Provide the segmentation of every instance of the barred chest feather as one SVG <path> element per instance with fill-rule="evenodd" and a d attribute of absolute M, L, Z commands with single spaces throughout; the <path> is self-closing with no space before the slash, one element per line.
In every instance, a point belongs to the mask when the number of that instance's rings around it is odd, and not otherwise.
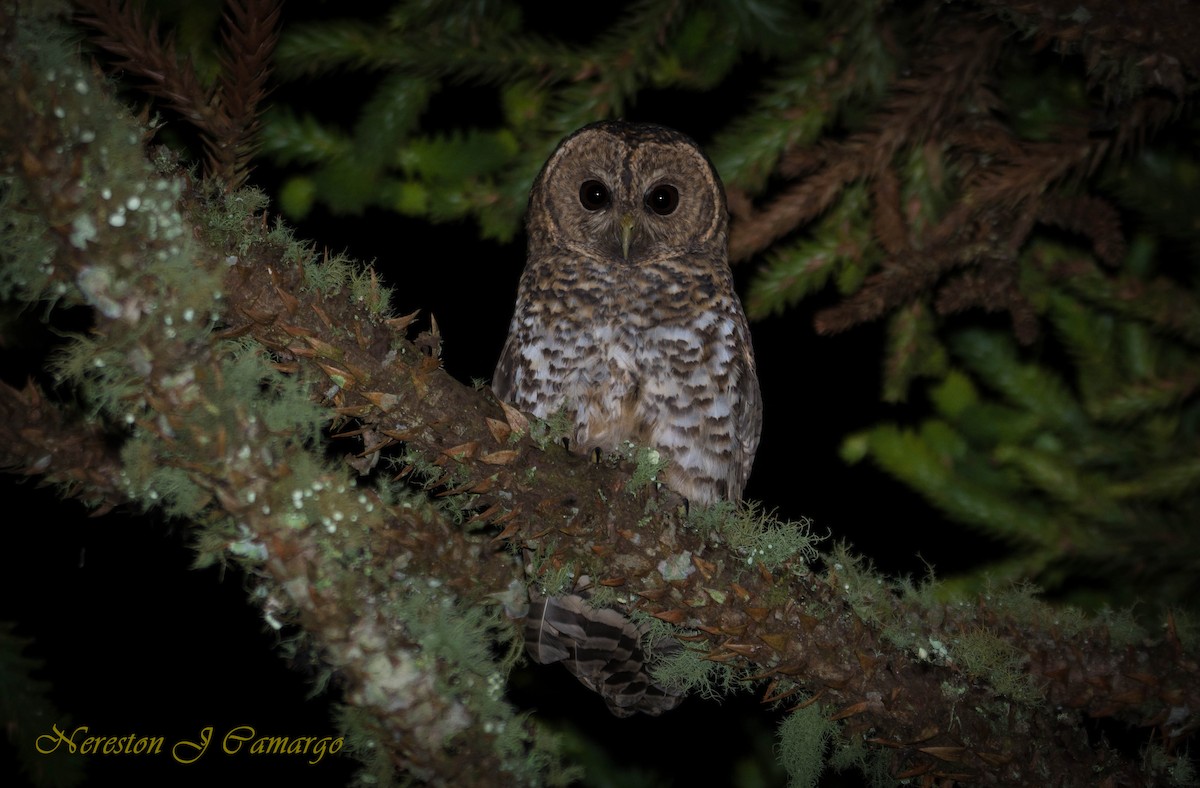
<path fill-rule="evenodd" d="M 572 448 L 577 451 L 614 450 L 625 441 L 666 451 L 671 461 L 664 483 L 692 501 L 702 504 L 740 495 L 746 470 L 737 430 L 738 409 L 747 407 L 738 388 L 746 371 L 738 349 L 749 345 L 744 322 L 736 305 L 716 296 L 706 297 L 705 309 L 684 314 L 646 316 L 635 311 L 621 314 L 603 304 L 588 303 L 565 293 L 556 298 L 539 299 L 534 307 L 515 316 L 513 329 L 520 348 L 510 400 L 544 418 L 566 406 L 576 426 Z"/>

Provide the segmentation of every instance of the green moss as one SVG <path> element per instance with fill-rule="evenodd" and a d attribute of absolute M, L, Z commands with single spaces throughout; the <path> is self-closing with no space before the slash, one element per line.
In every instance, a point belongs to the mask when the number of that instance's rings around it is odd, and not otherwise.
<path fill-rule="evenodd" d="M 0 178 L 0 263 L 0 299 L 7 300 L 21 296 L 55 302 L 65 293 L 65 285 L 56 283 L 53 259 L 55 245 L 49 236 L 46 224 L 36 213 L 18 209 L 27 196 L 20 181 L 14 178 Z M 74 234 L 81 231 L 73 228 L 72 242 L 77 240 Z"/>
<path fill-rule="evenodd" d="M 311 289 L 328 297 L 332 297 L 344 291 L 348 292 L 353 303 L 361 305 L 369 315 L 383 317 L 389 315 L 392 290 L 383 285 L 373 267 L 360 263 L 343 254 L 327 255 L 320 259 L 309 259 L 304 268 L 306 285 Z M 311 252 L 303 258 L 312 258 Z"/>
<path fill-rule="evenodd" d="M 635 464 L 635 468 L 625 488 L 630 494 L 635 494 L 658 482 L 662 473 L 669 466 L 669 458 L 656 449 L 640 446 L 632 449 L 633 460 Z"/>
<path fill-rule="evenodd" d="M 1169 754 L 1158 744 L 1152 744 L 1145 749 L 1143 760 L 1149 772 L 1159 776 L 1166 785 L 1182 787 L 1200 785 L 1200 778 L 1191 760 L 1186 753 L 1182 754 Z"/>
<path fill-rule="evenodd" d="M 540 593 L 546 596 L 555 596 L 570 592 L 578 576 L 572 564 L 557 564 L 553 559 L 557 546 L 554 537 L 540 539 L 530 559 L 530 576 Z"/>
<path fill-rule="evenodd" d="M 1123 647 L 1138 646 L 1145 641 L 1149 634 L 1139 622 L 1131 608 L 1117 609 L 1106 607 L 1097 614 L 1096 620 L 1106 626 L 1110 638 L 1114 646 Z M 1184 621 L 1190 620 L 1184 617 Z"/>
<path fill-rule="evenodd" d="M 736 674 L 727 664 L 706 659 L 706 651 L 686 647 L 659 662 L 653 669 L 654 679 L 666 686 L 682 693 L 695 693 L 707 699 L 718 699 L 732 690 L 736 682 Z"/>
<path fill-rule="evenodd" d="M 896 781 L 892 775 L 886 748 L 867 747 L 861 735 L 855 735 L 847 739 L 841 736 L 840 728 L 834 738 L 833 747 L 829 760 L 829 766 L 840 773 L 853 769 L 860 771 L 868 784 L 874 788 L 894 788 Z"/>
<path fill-rule="evenodd" d="M 761 511 L 759 503 L 751 502 L 720 502 L 710 507 L 692 507 L 688 514 L 688 524 L 703 533 L 714 534 L 745 560 L 746 566 L 764 565 L 770 572 L 789 564 L 805 565 L 817 558 L 816 546 L 824 537 L 813 535 L 810 520 L 789 521 L 781 520 L 772 512 Z"/>
<path fill-rule="evenodd" d="M 360 267 L 351 281 L 350 288 L 350 294 L 353 301 L 363 306 L 370 314 L 382 317 L 388 316 L 390 312 L 392 289 L 382 284 L 373 268 L 369 267 Z"/>
<path fill-rule="evenodd" d="M 247 221 L 265 212 L 269 205 L 269 199 L 263 191 L 254 187 L 244 187 L 232 193 L 226 193 L 219 183 L 206 183 L 199 223 L 207 239 L 215 248 L 231 250 L 239 256 L 244 256 L 253 245 L 262 241 L 258 232 L 248 231 Z"/>
<path fill-rule="evenodd" d="M 1033 706 L 1043 700 L 1043 693 L 1025 667 L 1026 655 L 1006 641 L 982 628 L 950 638 L 950 653 L 954 662 L 971 678 L 985 682 L 998 694 L 1021 705 Z"/>
<path fill-rule="evenodd" d="M 1189 613 L 1185 611 L 1173 611 L 1171 615 L 1175 632 L 1184 650 L 1193 653 L 1200 647 L 1200 623 Z"/>
<path fill-rule="evenodd" d="M 815 788 L 825 765 L 825 749 L 837 730 L 837 725 L 829 720 L 819 704 L 811 703 L 791 713 L 780 725 L 778 751 L 780 760 L 787 771 L 789 788 Z"/>
<path fill-rule="evenodd" d="M 718 533 L 726 521 L 735 515 L 739 503 L 733 501 L 721 500 L 708 506 L 696 505 L 690 505 L 687 514 L 687 524 L 705 537 Z"/>
<path fill-rule="evenodd" d="M 898 626 L 897 617 L 896 590 L 894 585 L 875 572 L 864 558 L 851 553 L 846 543 L 838 542 L 825 560 L 829 580 L 840 590 L 856 615 L 866 623 L 879 627 L 884 638 L 901 648 L 909 648 L 914 644 L 914 634 L 906 627 Z"/>
<path fill-rule="evenodd" d="M 327 255 L 320 259 L 314 259 L 304 265 L 304 276 L 307 287 L 326 296 L 336 295 L 349 286 L 361 264 L 341 253 L 333 255 Z"/>
<path fill-rule="evenodd" d="M 46 674 L 46 665 L 24 654 L 33 641 L 14 635 L 15 623 L 0 622 L 0 713 L 5 721 L 7 737 L 20 770 L 37 786 L 63 788 L 83 784 L 85 779 L 85 759 L 62 752 L 48 753 L 38 745 L 38 738 L 48 733 L 52 724 L 70 731 L 70 719 L 51 702 L 51 688 L 48 682 L 38 677 Z M 13 766 L 8 766 L 10 773 L 17 771 Z"/>
<path fill-rule="evenodd" d="M 562 444 L 566 440 L 574 439 L 574 415 L 568 411 L 565 404 L 544 420 L 530 415 L 529 420 L 529 438 L 540 449 L 544 451 L 552 444 Z M 510 436 L 510 442 L 519 441 L 524 435 L 515 431 Z"/>

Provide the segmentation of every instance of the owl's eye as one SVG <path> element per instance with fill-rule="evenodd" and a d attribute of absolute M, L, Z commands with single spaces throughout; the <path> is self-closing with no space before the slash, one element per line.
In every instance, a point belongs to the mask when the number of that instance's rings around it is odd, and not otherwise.
<path fill-rule="evenodd" d="M 645 199 L 646 206 L 655 213 L 661 216 L 669 215 L 678 207 L 679 195 L 677 188 L 668 184 L 662 184 L 647 192 Z"/>
<path fill-rule="evenodd" d="M 610 193 L 606 186 L 597 180 L 587 180 L 582 184 L 579 195 L 580 202 L 586 210 L 591 211 L 599 210 L 607 206 L 610 201 Z"/>

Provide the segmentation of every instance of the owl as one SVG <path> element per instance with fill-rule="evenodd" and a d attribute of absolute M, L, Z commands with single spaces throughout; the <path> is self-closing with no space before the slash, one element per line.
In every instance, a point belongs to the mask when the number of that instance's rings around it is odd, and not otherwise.
<path fill-rule="evenodd" d="M 747 320 L 734 289 L 727 254 L 728 217 L 722 184 L 711 162 L 688 136 L 663 126 L 607 120 L 586 126 L 560 142 L 532 186 L 527 212 L 528 254 L 507 339 L 492 382 L 497 397 L 545 419 L 565 408 L 574 425 L 568 447 L 579 453 L 614 451 L 626 442 L 656 448 L 670 460 L 660 481 L 695 504 L 740 498 L 757 448 L 761 426 L 761 402 Z M 563 660 L 584 683 L 600 692 L 615 713 L 659 712 L 679 701 L 647 678 L 637 629 L 615 611 L 591 609 L 580 596 L 534 601 L 526 627 L 527 648 L 538 662 Z M 598 616 L 592 621 L 577 620 L 590 612 Z"/>

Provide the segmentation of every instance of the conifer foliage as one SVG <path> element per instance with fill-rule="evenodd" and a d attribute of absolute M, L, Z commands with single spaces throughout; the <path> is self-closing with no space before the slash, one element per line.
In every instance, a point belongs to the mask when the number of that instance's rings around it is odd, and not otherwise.
<path fill-rule="evenodd" d="M 732 258 L 756 267 L 746 302 L 752 317 L 777 313 L 830 286 L 843 297 L 815 317 L 818 333 L 838 333 L 872 320 L 887 323 L 882 399 L 902 402 L 915 392 L 955 414 L 936 413 L 924 426 L 883 425 L 847 440 L 846 459 L 870 458 L 917 490 L 950 517 L 1012 547 L 1012 555 L 960 579 L 975 590 L 984 579 L 1028 579 L 1064 594 L 1082 583 L 1088 605 L 1193 600 L 1200 555 L 1200 532 L 1190 526 L 1200 490 L 1200 465 L 1195 464 L 1195 368 L 1200 308 L 1187 263 L 1197 253 L 1193 151 L 1200 20 L 1167 4 L 966 3 L 915 4 L 633 3 L 580 43 L 539 32 L 536 15 L 509 3 L 477 3 L 450 15 L 442 7 L 397 4 L 376 20 L 322 20 L 285 31 L 276 61 L 284 81 L 338 74 L 373 84 L 351 124 L 323 121 L 301 108 L 276 107 L 264 123 L 265 155 L 298 169 L 283 190 L 283 207 L 302 214 L 317 199 L 338 212 L 378 207 L 435 221 L 473 217 L 485 237 L 512 238 L 535 170 L 562 135 L 596 118 L 645 113 L 646 92 L 671 90 L 698 104 L 727 82 L 744 87 L 746 62 L 756 64 L 747 107 L 712 126 L 711 153 L 730 190 Z M 487 123 L 459 116 L 450 131 L 430 133 L 420 123 L 439 93 L 465 83 L 488 90 L 501 115 Z M 957 333 L 989 312 L 1006 317 L 1008 331 Z M 971 403 L 946 398 L 970 389 Z M 1164 193 L 1146 187 L 1167 176 Z"/>
<path fill-rule="evenodd" d="M 299 645 L 336 677 L 346 702 L 340 724 L 374 782 L 565 784 L 578 775 L 563 758 L 563 740 L 505 700 L 514 626 L 531 582 L 549 594 L 584 574 L 598 581 L 593 602 L 636 607 L 658 636 L 685 643 L 663 678 L 706 697 L 745 684 L 791 712 L 779 733 L 792 784 L 814 784 L 824 768 L 856 769 L 876 783 L 1185 784 L 1194 776 L 1186 751 L 1200 707 L 1196 628 L 1200 562 L 1200 293 L 1195 97 L 1200 77 L 1200 15 L 1181 3 L 1042 0 L 956 2 L 630 2 L 573 28 L 506 1 L 381 3 L 353 16 L 295 19 L 275 0 L 231 0 L 223 14 L 217 55 L 181 45 L 206 36 L 163 33 L 139 5 L 78 0 L 74 19 L 99 63 L 141 89 L 163 120 L 132 119 L 74 53 L 55 5 L 0 2 L 0 293 L 8 303 L 88 310 L 93 322 L 46 362 L 53 384 L 0 385 L 0 462 L 106 511 L 119 504 L 158 510 L 194 526 L 199 562 L 240 564 L 269 623 L 295 628 Z M 880 423 L 845 438 L 843 458 L 876 462 L 957 521 L 1006 546 L 1006 554 L 946 582 L 884 579 L 860 558 L 750 504 L 698 510 L 613 463 L 597 466 L 560 448 L 556 430 L 451 379 L 441 367 L 437 324 L 411 341 L 375 271 L 298 242 L 245 184 L 256 160 L 286 173 L 277 200 L 285 214 L 387 212 L 431 222 L 472 220 L 484 239 L 514 239 L 536 170 L 563 135 L 597 118 L 631 116 L 670 122 L 686 107 L 729 190 L 732 259 L 752 268 L 746 304 L 753 318 L 783 312 L 814 295 L 836 298 L 814 320 L 823 335 L 884 323 L 882 402 L 907 402 L 915 423 Z M 174 152 L 145 144 L 165 126 L 198 134 L 205 173 L 189 172 Z M 1140 749 L 1089 739 L 1087 722 L 1108 719 L 1143 732 Z M 0 683 L 16 684 L 33 666 L 15 637 L 0 642 Z M 296 98 L 317 82 L 359 97 L 330 113 Z M 693 113 L 710 95 L 722 97 L 722 113 Z M 1072 604 L 1054 607 L 1036 598 L 1035 585 Z M 444 109 L 465 90 L 473 112 Z M 1 705 L 18 737 L 27 718 Z"/>

